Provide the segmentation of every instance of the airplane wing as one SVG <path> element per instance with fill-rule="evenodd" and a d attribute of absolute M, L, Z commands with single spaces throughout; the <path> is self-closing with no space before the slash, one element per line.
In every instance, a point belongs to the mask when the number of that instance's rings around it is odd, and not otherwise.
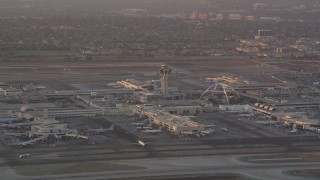
<path fill-rule="evenodd" d="M 64 134 L 66 135 L 61 135 L 63 136 L 76 138 L 87 139 L 85 140 L 89 139 L 89 137 L 81 135 L 75 134 Z"/>
<path fill-rule="evenodd" d="M 18 143 L 18 145 L 32 145 L 36 142 L 44 139 L 44 137 L 38 137 L 40 138 L 36 138 L 31 140 Z"/>
<path fill-rule="evenodd" d="M 92 132 L 101 133 L 114 130 L 114 125 L 113 124 L 107 129 L 102 129 L 104 128 L 96 129 L 88 129 L 87 132 Z"/>

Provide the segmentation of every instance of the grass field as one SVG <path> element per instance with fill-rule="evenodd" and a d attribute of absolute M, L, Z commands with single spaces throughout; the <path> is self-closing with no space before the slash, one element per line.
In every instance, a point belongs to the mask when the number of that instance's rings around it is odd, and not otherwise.
<path fill-rule="evenodd" d="M 318 169 L 305 169 L 303 170 L 296 170 L 284 171 L 284 174 L 289 175 L 295 176 L 303 178 L 314 179 L 320 179 L 320 170 Z"/>
<path fill-rule="evenodd" d="M 117 164 L 113 164 L 101 162 L 82 162 L 84 163 L 72 164 L 55 164 L 49 165 L 51 164 L 41 165 L 34 165 L 22 166 L 12 167 L 16 172 L 18 174 L 24 176 L 41 176 L 47 175 L 68 174 L 77 173 L 96 172 L 111 171 L 128 170 L 143 169 L 143 167 L 124 165 Z"/>
<path fill-rule="evenodd" d="M 37 56 L 44 57 L 54 57 L 69 56 L 74 55 L 77 53 L 70 51 L 19 51 L 15 53 L 14 56 L 19 57 L 34 57 L 32 56 L 37 57 Z"/>

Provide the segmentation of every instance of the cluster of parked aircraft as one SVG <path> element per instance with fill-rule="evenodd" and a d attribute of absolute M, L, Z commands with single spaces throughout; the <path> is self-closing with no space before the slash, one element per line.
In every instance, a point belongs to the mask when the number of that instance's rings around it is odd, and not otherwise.
<path fill-rule="evenodd" d="M 29 121 L 28 119 L 20 118 L 9 118 L 5 117 L 7 118 L 0 118 L 0 127 L 5 129 L 7 130 L 3 132 L 3 135 L 7 136 L 24 137 L 37 137 L 30 140 L 21 142 L 12 145 L 22 146 L 21 147 L 31 146 L 40 141 L 44 140 L 50 136 L 53 136 L 57 138 L 61 138 L 65 137 L 74 138 L 89 139 L 89 137 L 77 132 L 78 131 L 74 129 L 64 128 L 57 128 L 51 125 L 57 122 L 54 120 L 49 120 L 37 119 L 33 121 Z M 106 129 L 105 128 L 93 129 L 87 129 L 83 132 L 86 134 L 100 134 L 105 132 L 114 130 L 114 125 L 110 125 L 112 126 Z M 20 129 L 27 126 L 31 126 L 32 125 L 39 125 L 38 129 L 40 129 L 37 131 L 19 132 L 8 132 L 7 129 Z"/>
<path fill-rule="evenodd" d="M 273 120 L 271 120 L 271 117 L 266 116 L 262 116 L 264 120 L 256 120 L 255 123 L 258 124 L 266 126 L 282 126 L 291 127 L 293 128 L 289 131 L 286 131 L 290 134 L 297 134 L 301 133 L 294 125 L 286 121 L 282 122 L 277 121 Z M 256 119 L 257 118 L 256 114 L 252 113 L 247 113 L 249 114 L 238 114 L 238 116 L 242 118 L 246 118 L 248 119 L 252 118 Z M 259 119 L 262 117 L 258 118 Z"/>
<path fill-rule="evenodd" d="M 51 135 L 52 135 L 58 139 L 65 138 L 70 138 L 83 139 L 88 140 L 89 138 L 90 137 L 77 133 L 71 132 L 70 129 L 63 128 L 61 129 L 51 129 L 50 131 L 38 133 L 32 133 L 32 135 L 36 135 L 41 137 L 39 137 L 35 138 L 28 141 L 21 142 L 16 145 L 24 147 L 34 145 L 35 143 L 39 141 L 44 140 Z M 92 133 L 99 134 L 104 133 L 108 131 L 113 131 L 114 129 L 114 125 L 110 125 L 112 126 L 106 129 L 102 128 L 98 129 L 88 129 L 84 132 L 88 133 Z M 27 134 L 25 133 L 18 134 L 16 133 L 14 134 L 7 134 L 5 135 L 10 135 L 21 136 Z"/>

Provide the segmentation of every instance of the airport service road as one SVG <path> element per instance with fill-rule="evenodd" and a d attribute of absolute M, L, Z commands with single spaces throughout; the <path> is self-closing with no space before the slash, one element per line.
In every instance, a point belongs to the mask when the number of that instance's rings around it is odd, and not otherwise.
<path fill-rule="evenodd" d="M 8 170 L 9 168 L 5 171 L 3 175 L 12 179 L 60 179 L 58 180 L 67 179 L 75 179 L 79 180 L 86 179 L 114 179 L 133 178 L 146 179 L 151 177 L 176 176 L 182 177 L 188 175 L 202 175 L 220 173 L 238 173 L 250 177 L 258 179 L 264 179 L 268 180 L 272 179 L 291 180 L 300 179 L 302 178 L 284 175 L 282 172 L 286 170 L 303 169 L 320 169 L 320 162 L 313 163 L 307 162 L 301 162 L 283 163 L 281 157 L 279 157 L 279 161 L 275 161 L 274 163 L 260 164 L 249 163 L 238 160 L 241 156 L 235 156 L 231 155 L 229 156 L 213 156 L 191 157 L 168 158 L 154 159 L 119 160 L 107 161 L 109 163 L 114 163 L 124 165 L 144 167 L 144 169 L 115 171 L 109 171 L 94 173 L 71 174 L 61 175 L 56 175 L 33 177 L 25 177 L 12 175 Z"/>

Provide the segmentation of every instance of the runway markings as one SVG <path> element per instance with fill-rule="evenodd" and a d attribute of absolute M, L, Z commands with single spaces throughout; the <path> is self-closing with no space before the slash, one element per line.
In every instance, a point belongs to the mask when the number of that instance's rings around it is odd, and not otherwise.
<path fill-rule="evenodd" d="M 274 158 L 272 159 L 251 159 L 247 160 L 250 162 L 263 161 L 275 161 L 290 160 L 301 160 L 304 158 Z"/>

